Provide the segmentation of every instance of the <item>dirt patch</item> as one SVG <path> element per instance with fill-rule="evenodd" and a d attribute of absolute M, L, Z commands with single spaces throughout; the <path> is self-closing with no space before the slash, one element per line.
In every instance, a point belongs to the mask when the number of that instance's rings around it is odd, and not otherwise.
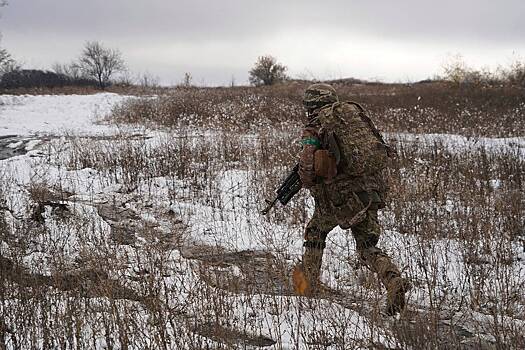
<path fill-rule="evenodd" d="M 209 284 L 216 287 L 237 293 L 248 293 L 255 294 L 259 293 L 277 295 L 293 295 L 293 289 L 289 279 L 291 268 L 290 264 L 267 251 L 248 250 L 238 251 L 228 251 L 224 248 L 205 245 L 182 246 L 181 252 L 183 257 L 200 261 L 198 272 L 202 279 Z"/>
<path fill-rule="evenodd" d="M 31 273 L 25 268 L 8 258 L 0 256 L 0 274 L 2 279 L 9 280 L 25 288 L 32 288 L 53 287 L 62 291 L 77 291 L 81 297 L 109 297 L 115 299 L 123 299 L 135 301 L 141 301 L 143 298 L 131 289 L 123 285 L 117 280 L 109 278 L 107 274 L 103 270 L 87 269 L 81 269 L 69 272 L 59 273 L 49 276 L 37 273 Z"/>
<path fill-rule="evenodd" d="M 198 324 L 193 327 L 191 331 L 202 336 L 215 341 L 233 346 L 238 345 L 244 346 L 267 347 L 276 344 L 276 341 L 266 336 L 261 335 L 257 335 L 226 327 L 216 323 L 208 322 L 209 323 Z"/>

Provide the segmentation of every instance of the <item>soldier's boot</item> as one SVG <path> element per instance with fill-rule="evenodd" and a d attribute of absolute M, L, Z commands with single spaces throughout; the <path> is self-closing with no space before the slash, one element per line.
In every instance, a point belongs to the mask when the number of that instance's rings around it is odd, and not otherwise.
<path fill-rule="evenodd" d="M 386 314 L 393 315 L 402 311 L 405 306 L 405 294 L 410 290 L 411 286 L 410 282 L 405 278 L 401 277 L 401 274 L 398 268 L 384 252 L 376 247 L 371 247 L 364 249 L 361 253 L 361 258 L 370 269 L 375 272 L 387 291 L 387 295 Z"/>
<path fill-rule="evenodd" d="M 322 261 L 323 249 L 311 247 L 306 247 L 303 256 L 302 261 L 293 268 L 292 277 L 295 294 L 306 296 L 313 296 L 323 291 L 323 286 L 320 281 L 320 272 Z"/>
<path fill-rule="evenodd" d="M 405 278 L 398 276 L 389 280 L 387 287 L 387 298 L 386 313 L 393 316 L 394 315 L 401 312 L 405 307 L 405 295 L 411 288 L 410 282 Z"/>

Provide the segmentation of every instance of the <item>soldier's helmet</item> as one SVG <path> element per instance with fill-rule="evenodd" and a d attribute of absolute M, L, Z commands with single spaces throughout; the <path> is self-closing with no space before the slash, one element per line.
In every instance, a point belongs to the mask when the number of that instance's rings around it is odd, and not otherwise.
<path fill-rule="evenodd" d="M 332 104 L 339 101 L 336 90 L 332 86 L 328 84 L 322 83 L 316 83 L 308 87 L 304 93 L 303 102 L 304 107 L 310 112 L 314 110 L 322 107 L 329 104 Z"/>

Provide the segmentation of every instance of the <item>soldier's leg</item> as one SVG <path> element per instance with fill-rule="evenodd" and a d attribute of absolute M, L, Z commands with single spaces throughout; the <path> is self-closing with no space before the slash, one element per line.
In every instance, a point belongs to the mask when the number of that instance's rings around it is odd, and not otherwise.
<path fill-rule="evenodd" d="M 401 274 L 397 266 L 392 262 L 391 258 L 376 246 L 380 237 L 381 229 L 378 221 L 377 210 L 368 210 L 364 220 L 358 224 L 351 227 L 356 243 L 356 247 L 360 257 L 367 267 L 377 274 L 379 279 L 388 291 L 388 296 L 387 311 L 390 313 L 395 313 L 401 310 L 404 306 L 404 294 L 410 287 L 408 283 L 405 279 L 401 278 Z"/>
<path fill-rule="evenodd" d="M 392 262 L 390 258 L 380 249 L 376 246 L 379 240 L 381 229 L 377 217 L 377 210 L 368 210 L 365 219 L 359 223 L 351 227 L 352 233 L 356 242 L 356 248 L 362 261 L 372 270 L 376 273 L 385 286 L 390 279 L 400 275 L 399 269 Z"/>
<path fill-rule="evenodd" d="M 298 294 L 306 295 L 310 295 L 318 289 L 320 281 L 320 274 L 322 262 L 323 252 L 326 245 L 326 238 L 329 232 L 336 226 L 335 219 L 321 214 L 317 209 L 312 218 L 308 224 L 305 231 L 303 244 L 304 250 L 301 264 L 294 270 L 294 286 Z M 304 277 L 304 281 L 300 280 Z"/>

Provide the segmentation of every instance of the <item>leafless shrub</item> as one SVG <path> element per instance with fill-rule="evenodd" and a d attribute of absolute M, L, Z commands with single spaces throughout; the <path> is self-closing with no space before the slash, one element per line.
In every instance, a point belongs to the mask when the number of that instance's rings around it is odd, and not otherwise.
<path fill-rule="evenodd" d="M 188 88 L 193 86 L 193 77 L 190 72 L 186 72 L 185 74 L 184 72 L 184 76 L 182 80 L 181 85 L 183 87 Z"/>
<path fill-rule="evenodd" d="M 82 77 L 82 73 L 80 69 L 80 67 L 77 62 L 72 62 L 68 64 L 54 63 L 51 68 L 55 73 L 64 75 L 74 80 L 81 79 Z"/>
<path fill-rule="evenodd" d="M 510 67 L 506 73 L 507 80 L 511 83 L 516 85 L 518 86 L 525 87 L 525 63 L 524 61 L 516 60 L 510 66 Z"/>
<path fill-rule="evenodd" d="M 136 80 L 138 85 L 146 92 L 150 90 L 151 89 L 157 89 L 159 86 L 159 80 L 160 80 L 158 76 L 154 76 L 148 72 L 144 72 L 144 73 L 138 75 L 137 79 Z"/>
<path fill-rule="evenodd" d="M 277 62 L 276 58 L 267 54 L 266 56 L 260 56 L 256 62 L 254 66 L 249 72 L 249 79 L 250 83 L 256 86 L 269 86 L 283 81 L 287 79 L 286 73 L 287 67 Z"/>

